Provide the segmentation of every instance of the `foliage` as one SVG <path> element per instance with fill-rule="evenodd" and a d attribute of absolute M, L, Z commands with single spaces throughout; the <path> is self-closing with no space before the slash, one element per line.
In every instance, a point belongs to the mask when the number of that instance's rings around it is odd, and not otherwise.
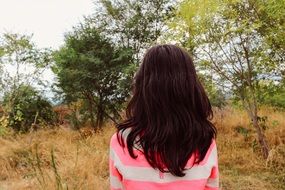
<path fill-rule="evenodd" d="M 262 130 L 258 122 L 258 112 L 263 89 L 267 85 L 260 85 L 269 83 L 281 77 L 281 71 L 284 65 L 284 47 L 279 43 L 268 43 L 275 40 L 268 40 L 273 38 L 267 37 L 274 35 L 271 30 L 267 30 L 264 26 L 269 17 L 276 19 L 274 33 L 280 34 L 283 33 L 282 11 L 285 5 L 279 2 L 277 7 L 272 3 L 266 3 L 265 1 L 239 0 L 216 0 L 212 1 L 186 0 L 181 3 L 177 16 L 172 25 L 173 30 L 183 28 L 180 35 L 183 43 L 191 53 L 195 55 L 199 64 L 199 69 L 203 69 L 206 74 L 211 73 L 216 84 L 224 88 L 228 88 L 242 103 L 252 121 L 257 132 L 260 144 L 262 145 L 264 158 L 268 156 L 269 149 Z M 275 12 L 269 12 L 273 10 L 274 8 Z"/>
<path fill-rule="evenodd" d="M 261 97 L 260 98 L 262 102 L 262 104 L 266 105 L 280 109 L 285 109 L 285 86 L 283 83 L 285 82 L 277 84 L 272 84 L 268 85 L 262 89 L 265 91 L 263 92 Z"/>
<path fill-rule="evenodd" d="M 58 78 L 57 86 L 61 89 L 64 94 L 66 102 L 73 102 L 81 99 L 86 102 L 84 109 L 88 111 L 92 126 L 97 127 L 102 126 L 104 119 L 109 118 L 115 120 L 119 115 L 119 110 L 129 94 L 130 78 L 129 70 L 132 70 L 132 51 L 128 48 L 116 47 L 107 39 L 102 37 L 98 30 L 87 23 L 73 29 L 75 30 L 67 35 L 66 34 L 65 45 L 58 51 L 54 55 L 55 64 L 53 70 Z"/>
<path fill-rule="evenodd" d="M 0 97 L 5 93 L 9 92 L 14 91 L 22 85 L 33 85 L 42 82 L 39 79 L 42 73 L 47 66 L 50 62 L 51 56 L 51 50 L 47 49 L 38 49 L 32 41 L 32 35 L 25 35 L 14 33 L 4 33 L 0 38 Z"/>
<path fill-rule="evenodd" d="M 258 32 L 265 38 L 266 42 L 270 47 L 273 50 L 269 53 L 276 59 L 280 59 L 279 60 L 283 58 L 283 68 L 279 71 L 278 72 L 282 71 L 284 76 L 285 69 L 284 64 L 284 60 L 285 52 L 284 54 L 285 45 L 285 41 L 284 37 L 285 33 L 285 23 L 284 25 L 285 19 L 285 4 L 284 0 L 269 0 L 265 1 L 261 0 L 256 0 L 258 1 L 254 1 L 256 9 L 255 8 L 255 13 L 260 21 L 260 25 L 257 29 Z"/>
<path fill-rule="evenodd" d="M 0 137 L 3 136 L 7 135 L 8 133 L 8 128 L 7 127 L 9 122 L 8 118 L 2 115 L 1 117 L 0 115 Z"/>
<path fill-rule="evenodd" d="M 3 114 L 1 117 L 1 129 L 12 128 L 19 132 L 27 132 L 32 126 L 33 123 L 35 128 L 37 125 L 45 123 L 47 124 L 53 122 L 54 118 L 51 105 L 47 100 L 43 99 L 35 89 L 30 85 L 34 85 L 37 83 L 41 83 L 40 76 L 46 67 L 50 62 L 51 51 L 48 49 L 38 49 L 32 41 L 32 35 L 25 35 L 14 33 L 4 33 L 0 38 L 0 65 L 1 69 L 0 76 L 0 96 L 3 101 Z"/>
<path fill-rule="evenodd" d="M 203 82 L 202 83 L 207 93 L 209 100 L 210 98 L 211 105 L 219 108 L 219 109 L 223 108 L 226 104 L 226 96 L 225 92 L 216 85 L 215 84 L 213 81 L 212 76 L 204 74 L 199 74 L 199 80 Z"/>
<path fill-rule="evenodd" d="M 176 0 L 173 1 L 169 0 L 143 0 L 139 1 L 133 0 L 97 0 L 96 5 L 97 9 L 94 15 L 89 17 L 89 22 L 101 29 L 102 34 L 108 38 L 112 39 L 112 42 L 119 46 L 131 48 L 133 52 L 133 57 L 136 64 L 138 64 L 145 50 L 149 48 L 152 44 L 156 43 L 160 35 L 165 31 L 166 27 L 165 21 L 173 15 L 173 11 Z"/>
<path fill-rule="evenodd" d="M 1 128 L 11 128 L 18 132 L 27 132 L 33 127 L 34 130 L 41 126 L 52 124 L 56 121 L 56 117 L 52 109 L 52 105 L 46 100 L 41 96 L 39 94 L 35 89 L 30 86 L 23 85 L 14 91 L 5 94 L 3 103 L 4 109 L 4 114 L 1 119 L 6 122 L 1 122 Z"/>
<path fill-rule="evenodd" d="M 226 99 L 226 97 L 224 93 L 221 89 L 216 89 L 214 85 L 210 85 L 212 86 L 208 86 L 206 89 L 210 89 L 210 91 L 208 90 L 208 94 L 210 101 L 212 105 L 221 109 L 223 107 L 227 104 Z"/>

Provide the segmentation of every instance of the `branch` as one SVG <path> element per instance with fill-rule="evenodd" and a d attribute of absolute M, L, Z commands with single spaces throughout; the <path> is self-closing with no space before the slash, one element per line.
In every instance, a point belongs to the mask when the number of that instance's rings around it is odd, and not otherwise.
<path fill-rule="evenodd" d="M 213 58 L 210 53 L 203 48 L 202 49 L 203 51 L 207 53 L 207 54 L 210 58 L 212 63 L 213 63 L 214 67 L 212 67 L 213 69 L 225 78 L 235 86 L 238 87 L 236 83 L 237 82 L 233 80 L 228 77 L 219 67 L 216 63 L 214 59 Z"/>

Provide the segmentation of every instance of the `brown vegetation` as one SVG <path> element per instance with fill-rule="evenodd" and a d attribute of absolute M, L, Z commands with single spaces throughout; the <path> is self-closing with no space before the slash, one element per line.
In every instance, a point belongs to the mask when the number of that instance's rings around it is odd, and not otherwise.
<path fill-rule="evenodd" d="M 3 114 L 3 109 L 1 105 L 0 106 L 0 115 Z"/>
<path fill-rule="evenodd" d="M 66 117 L 72 113 L 72 110 L 70 108 L 69 109 L 67 105 L 58 105 L 60 106 L 55 106 L 53 109 L 56 114 L 57 114 L 58 118 L 58 123 L 61 125 L 66 123 L 67 122 Z"/>
<path fill-rule="evenodd" d="M 71 130 L 65 128 L 41 130 L 33 133 L 15 136 L 0 137 L 0 189 L 68 189 L 94 189 L 98 190 L 103 189 L 109 189 L 108 174 L 108 154 L 109 140 L 111 136 L 115 131 L 113 126 L 110 124 L 103 128 L 103 130 L 94 134 L 93 129 L 84 129 L 80 132 Z M 268 115 L 266 126 L 266 135 L 271 149 L 267 160 L 264 160 L 258 144 L 254 130 L 247 119 L 245 112 L 228 108 L 224 110 L 216 112 L 214 121 L 218 129 L 218 138 L 217 140 L 219 155 L 221 190 L 261 190 L 266 189 L 277 190 L 285 188 L 285 120 L 284 113 L 275 111 L 272 109 L 263 109 L 260 115 Z"/>

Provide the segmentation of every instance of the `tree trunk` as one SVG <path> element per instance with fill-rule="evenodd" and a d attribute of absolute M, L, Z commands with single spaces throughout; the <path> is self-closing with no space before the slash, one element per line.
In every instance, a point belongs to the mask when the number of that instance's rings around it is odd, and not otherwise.
<path fill-rule="evenodd" d="M 83 94 L 88 102 L 89 103 L 88 105 L 88 109 L 90 118 L 91 126 L 95 131 L 96 127 L 96 124 L 94 120 L 94 102 L 92 94 L 92 92 L 88 91 L 84 92 Z"/>
<path fill-rule="evenodd" d="M 266 160 L 269 154 L 269 147 L 265 136 L 264 133 L 259 124 L 258 118 L 257 111 L 248 110 L 247 108 L 247 110 L 248 114 L 251 119 L 252 122 L 257 134 L 258 141 L 261 147 L 264 160 L 265 158 Z"/>
<path fill-rule="evenodd" d="M 100 94 L 99 99 L 97 106 L 97 108 L 96 112 L 97 110 L 96 117 L 96 125 L 98 129 L 99 127 L 99 129 L 103 126 L 104 116 L 103 100 L 102 96 Z"/>
<path fill-rule="evenodd" d="M 260 126 L 258 122 L 258 118 L 257 115 L 254 115 L 252 119 L 253 125 L 257 133 L 258 141 L 262 149 L 262 153 L 264 158 L 267 159 L 267 158 L 269 154 L 269 147 L 265 136 L 263 131 Z"/>
<path fill-rule="evenodd" d="M 94 120 L 94 116 L 93 103 L 92 101 L 89 101 L 89 111 L 90 117 L 91 125 L 94 130 L 96 129 L 96 124 Z"/>
<path fill-rule="evenodd" d="M 96 120 L 96 124 L 97 128 L 101 128 L 103 124 L 104 116 L 104 112 L 103 107 L 101 103 L 100 101 L 97 107 Z"/>
<path fill-rule="evenodd" d="M 118 123 L 116 119 L 114 118 L 116 117 L 113 117 L 109 114 L 104 111 L 104 115 L 110 119 L 115 125 L 118 125 Z"/>

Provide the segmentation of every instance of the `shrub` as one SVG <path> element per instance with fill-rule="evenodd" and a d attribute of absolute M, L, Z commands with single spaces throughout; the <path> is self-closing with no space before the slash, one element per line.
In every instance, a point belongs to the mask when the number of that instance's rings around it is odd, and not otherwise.
<path fill-rule="evenodd" d="M 1 127 L 8 127 L 12 128 L 17 132 L 25 132 L 29 131 L 32 127 L 36 129 L 41 126 L 50 125 L 54 123 L 56 119 L 56 116 L 52 109 L 52 106 L 50 102 L 42 97 L 34 88 L 30 86 L 23 85 L 15 90 L 9 93 L 5 94 L 3 103 L 4 109 L 4 118 L 8 121 Z"/>

